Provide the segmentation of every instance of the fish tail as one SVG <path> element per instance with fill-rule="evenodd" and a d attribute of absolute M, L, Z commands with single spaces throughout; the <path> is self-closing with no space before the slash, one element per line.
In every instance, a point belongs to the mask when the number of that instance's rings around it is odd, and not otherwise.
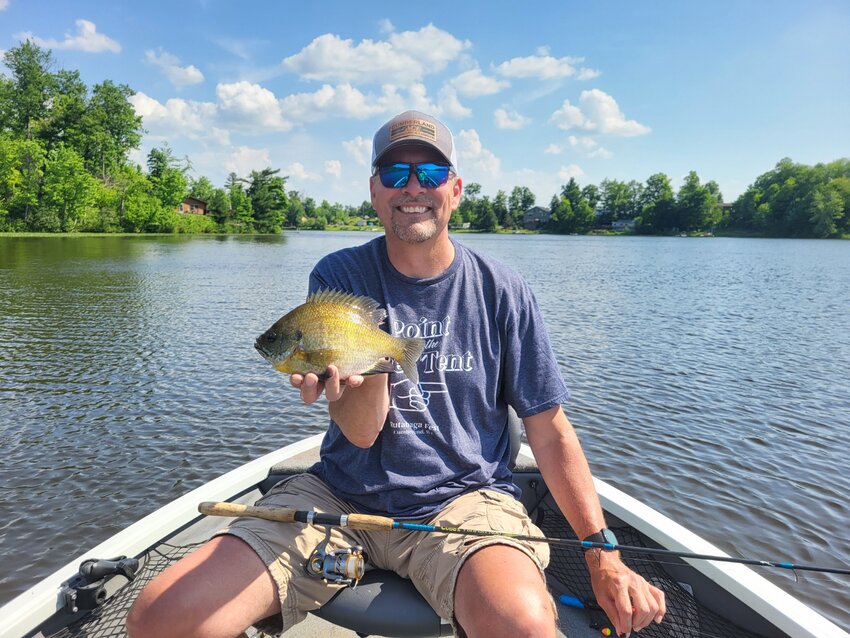
<path fill-rule="evenodd" d="M 423 339 L 419 338 L 404 338 L 400 340 L 402 348 L 402 354 L 398 362 L 408 379 L 416 386 L 419 382 L 419 378 L 417 365 L 423 351 L 425 343 Z"/>

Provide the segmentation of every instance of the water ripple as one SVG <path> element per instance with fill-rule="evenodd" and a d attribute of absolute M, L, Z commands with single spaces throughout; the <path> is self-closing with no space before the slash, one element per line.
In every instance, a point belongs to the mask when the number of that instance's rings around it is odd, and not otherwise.
<path fill-rule="evenodd" d="M 501 236 L 464 236 L 460 239 L 512 265 L 530 279 L 574 399 L 566 407 L 579 433 L 595 473 L 689 527 L 729 553 L 759 558 L 850 565 L 850 462 L 849 374 L 850 243 L 844 242 Z M 326 252 L 368 239 L 364 233 L 298 233 L 279 238 L 0 238 L 0 496 L 0 604 L 79 553 L 181 494 L 250 459 L 324 428 L 325 407 L 303 405 L 281 375 L 264 364 L 252 349 L 252 340 L 283 312 L 303 301 L 310 267 Z M 850 625 L 848 585 L 841 577 L 801 573 L 797 584 L 787 574 L 764 574 L 846 628 Z"/>

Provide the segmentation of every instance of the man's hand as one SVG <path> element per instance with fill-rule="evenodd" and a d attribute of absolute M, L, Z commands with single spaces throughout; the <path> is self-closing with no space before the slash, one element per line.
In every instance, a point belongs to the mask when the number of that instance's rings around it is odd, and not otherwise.
<path fill-rule="evenodd" d="M 653 622 L 660 623 L 666 612 L 665 594 L 627 567 L 621 560 L 618 552 L 590 550 L 586 554 L 593 590 L 597 601 L 613 623 L 618 635 L 627 636 L 633 631 L 639 631 Z"/>
<path fill-rule="evenodd" d="M 331 364 L 327 369 L 328 377 L 323 381 L 319 380 L 318 376 L 312 372 L 305 375 L 295 374 L 291 375 L 290 380 L 291 384 L 300 390 L 301 400 L 310 405 L 319 399 L 323 391 L 328 401 L 339 401 L 347 387 L 356 388 L 363 384 L 365 378 L 361 375 L 352 375 L 346 379 L 341 379 L 338 368 Z"/>

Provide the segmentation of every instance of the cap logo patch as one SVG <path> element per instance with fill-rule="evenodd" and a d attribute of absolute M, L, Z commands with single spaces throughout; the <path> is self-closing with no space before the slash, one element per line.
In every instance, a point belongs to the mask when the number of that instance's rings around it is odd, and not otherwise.
<path fill-rule="evenodd" d="M 390 142 L 407 137 L 418 137 L 432 142 L 436 142 L 437 138 L 436 126 L 432 123 L 421 119 L 407 119 L 392 124 L 389 137 Z"/>

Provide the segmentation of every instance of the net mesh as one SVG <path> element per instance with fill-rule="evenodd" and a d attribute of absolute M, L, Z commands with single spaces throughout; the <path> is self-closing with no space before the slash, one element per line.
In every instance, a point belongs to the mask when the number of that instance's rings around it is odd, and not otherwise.
<path fill-rule="evenodd" d="M 170 565 L 195 550 L 201 544 L 191 544 L 183 546 L 161 545 L 149 553 L 144 564 L 134 580 L 123 587 L 104 604 L 51 636 L 51 638 L 105 638 L 126 636 L 125 621 L 129 610 L 140 591 L 156 576 Z"/>
<path fill-rule="evenodd" d="M 692 595 L 661 568 L 657 561 L 624 556 L 624 562 L 650 582 L 665 592 L 667 611 L 664 622 L 659 625 L 652 624 L 640 632 L 641 638 L 759 638 L 759 635 L 741 629 L 710 610 L 698 604 Z M 138 594 L 152 579 L 170 565 L 196 549 L 200 544 L 178 546 L 163 544 L 151 551 L 136 578 L 124 586 L 102 605 L 51 636 L 51 638 L 106 638 L 126 636 L 125 627 L 126 616 Z M 587 603 L 594 598 L 583 554 L 575 548 L 552 545 L 550 563 L 546 572 L 560 584 L 569 584 L 569 593 Z M 576 538 L 562 516 L 544 503 L 537 508 L 537 523 L 546 536 L 557 538 Z M 621 544 L 646 546 L 638 533 L 627 527 L 612 528 Z M 592 601 L 587 611 L 589 626 L 602 630 L 606 626 L 612 628 L 602 610 L 592 609 Z M 258 638 L 276 635 L 274 628 L 260 625 L 246 633 L 251 638 Z"/>
<path fill-rule="evenodd" d="M 699 604 L 690 592 L 666 573 L 657 560 L 624 555 L 622 559 L 629 567 L 665 593 L 667 612 L 661 625 L 652 624 L 639 632 L 640 638 L 760 638 L 758 634 L 752 633 L 734 625 L 724 618 Z M 612 630 L 611 635 L 616 635 L 605 614 L 596 606 L 583 550 L 576 547 L 550 545 L 550 563 L 547 569 L 547 574 L 561 584 L 570 584 L 568 593 L 586 603 L 589 624 L 598 630 L 609 626 Z M 576 539 L 575 535 L 563 517 L 544 503 L 537 508 L 536 523 L 547 537 Z M 611 527 L 621 545 L 646 546 L 641 536 L 631 527 Z"/>

